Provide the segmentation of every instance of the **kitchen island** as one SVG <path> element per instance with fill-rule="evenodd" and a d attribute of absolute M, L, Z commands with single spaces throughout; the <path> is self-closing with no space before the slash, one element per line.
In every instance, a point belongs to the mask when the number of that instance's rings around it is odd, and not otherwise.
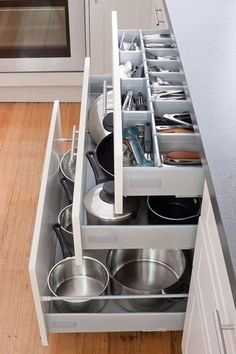
<path fill-rule="evenodd" d="M 169 15 L 172 27 L 177 43 L 184 69 L 188 87 L 190 92 L 196 118 L 197 128 L 200 134 L 203 152 L 204 169 L 222 247 L 225 262 L 235 303 L 236 303 L 236 219 L 235 215 L 236 201 L 236 140 L 235 136 L 236 122 L 236 100 L 235 96 L 236 78 L 236 73 L 234 69 L 236 61 L 236 47 L 235 43 L 236 33 L 235 15 L 236 11 L 236 3 L 232 0 L 227 2 L 227 6 L 224 2 L 211 0 L 207 1 L 201 0 L 197 2 L 185 0 L 180 2 L 176 0 L 166 0 L 166 10 Z"/>

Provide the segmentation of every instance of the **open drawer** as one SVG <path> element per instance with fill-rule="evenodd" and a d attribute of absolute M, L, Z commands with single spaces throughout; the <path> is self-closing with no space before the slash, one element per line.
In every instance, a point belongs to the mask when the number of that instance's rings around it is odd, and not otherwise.
<path fill-rule="evenodd" d="M 84 77 L 84 83 L 83 92 L 86 93 L 86 99 L 82 101 L 79 132 L 80 132 L 79 139 L 75 185 L 72 215 L 75 247 L 75 253 L 81 261 L 82 250 L 101 249 L 127 249 L 138 248 L 146 248 L 187 249 L 194 248 L 197 225 L 193 224 L 166 225 L 150 224 L 148 220 L 147 201 L 146 195 L 139 197 L 137 202 L 140 205 L 136 216 L 129 225 L 117 225 L 99 224 L 93 225 L 89 224 L 84 204 L 84 200 L 85 196 L 90 189 L 94 187 L 96 183 L 93 171 L 86 157 L 86 152 L 91 149 L 94 150 L 95 146 L 90 136 L 88 129 L 88 119 L 89 103 L 102 93 L 104 76 L 89 76 L 88 78 Z M 150 116 L 142 112 L 134 113 L 134 119 L 141 122 Z M 138 170 L 143 173 L 144 168 L 134 168 L 130 170 L 134 173 Z M 149 173 L 159 168 L 148 168 Z M 108 84 L 112 78 L 106 77 Z M 145 184 L 145 180 L 139 182 Z M 159 194 L 156 190 L 154 194 Z M 117 177 L 115 174 L 115 182 Z"/>
<path fill-rule="evenodd" d="M 121 213 L 123 209 L 123 196 L 139 195 L 159 195 L 196 196 L 202 195 L 204 178 L 202 165 L 194 166 L 175 166 L 162 163 L 161 153 L 168 151 L 199 151 L 199 145 L 198 136 L 194 134 L 182 134 L 178 135 L 158 134 L 156 130 L 156 118 L 168 114 L 188 112 L 190 116 L 193 111 L 185 80 L 182 66 L 174 38 L 168 31 L 141 31 L 118 30 L 116 12 L 112 12 L 113 46 L 113 81 L 114 103 L 114 152 L 115 198 L 115 209 L 117 213 Z M 151 125 L 152 145 L 152 167 L 124 166 L 122 145 L 123 139 L 123 129 L 134 124 L 135 120 L 139 122 L 147 122 Z M 122 96 L 131 90 L 134 94 L 141 92 L 146 105 L 146 111 L 124 110 Z M 140 77 L 124 76 L 124 65 L 131 67 L 131 71 L 139 70 Z M 128 46 L 121 45 L 125 38 L 125 42 L 135 42 L 135 50 L 127 50 Z M 169 86 L 158 86 L 160 81 L 168 81 Z M 153 82 L 158 80 L 154 89 Z M 140 74 L 140 66 L 144 72 Z M 165 93 L 163 98 L 163 89 Z"/>
<path fill-rule="evenodd" d="M 139 310 L 130 312 L 126 307 L 122 306 L 122 302 L 136 300 L 135 296 L 112 295 L 109 291 L 103 296 L 90 297 L 90 301 L 104 301 L 104 308 L 99 312 L 86 312 L 74 313 L 66 311 L 59 312 L 56 308 L 55 302 L 72 298 L 56 297 L 51 295 L 47 285 L 47 278 L 50 270 L 62 257 L 61 251 L 53 230 L 53 224 L 57 222 L 59 211 L 68 203 L 59 182 L 60 178 L 59 163 L 63 152 L 63 140 L 61 131 L 59 101 L 55 101 L 53 109 L 38 205 L 29 266 L 30 277 L 42 342 L 45 346 L 48 345 L 48 332 L 91 332 L 114 331 L 147 331 L 170 330 L 181 330 L 183 326 L 188 293 L 187 292 L 150 295 L 143 295 L 138 299 L 159 299 L 168 305 L 163 308 L 158 306 L 150 311 Z M 119 248 L 151 248 L 174 249 L 178 248 L 189 249 L 194 248 L 195 241 L 196 225 L 181 225 L 163 226 L 142 224 L 121 226 L 87 225 L 83 204 L 84 193 L 95 182 L 85 156 L 85 152 L 90 143 L 87 131 L 87 121 L 89 102 L 102 92 L 104 77 L 89 77 L 89 58 L 85 62 L 83 97 L 81 111 L 80 130 L 76 168 L 76 180 L 75 184 L 72 216 L 73 220 L 74 242 L 76 258 L 80 262 L 82 254 L 94 257 L 105 264 L 108 249 Z M 84 298 L 73 297 L 74 300 L 84 300 Z M 109 77 L 104 78 L 109 82 Z"/>

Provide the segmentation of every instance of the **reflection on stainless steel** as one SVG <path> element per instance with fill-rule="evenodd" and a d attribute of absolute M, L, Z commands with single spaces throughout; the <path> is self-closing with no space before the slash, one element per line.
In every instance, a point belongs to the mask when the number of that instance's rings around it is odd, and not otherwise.
<path fill-rule="evenodd" d="M 83 258 L 82 265 L 78 266 L 75 262 L 75 257 L 69 257 L 59 262 L 50 270 L 47 281 L 50 290 L 54 296 L 95 296 L 104 295 L 109 281 L 109 275 L 105 266 L 97 260 L 93 258 L 84 256 Z M 60 312 L 80 312 L 89 311 L 98 312 L 103 308 L 105 304 L 104 300 L 82 300 L 56 301 L 54 305 Z"/>
<path fill-rule="evenodd" d="M 130 295 L 146 295 L 162 293 L 163 289 L 165 291 L 174 284 L 175 284 L 182 275 L 185 269 L 186 261 L 183 252 L 179 250 L 145 249 L 115 249 L 109 251 L 106 263 L 108 269 L 110 273 L 111 281 L 111 289 L 113 294 Z M 143 311 L 160 306 L 163 306 L 166 300 L 160 299 L 147 298 L 145 299 L 121 300 L 120 305 L 131 311 L 135 311 L 139 310 Z"/>

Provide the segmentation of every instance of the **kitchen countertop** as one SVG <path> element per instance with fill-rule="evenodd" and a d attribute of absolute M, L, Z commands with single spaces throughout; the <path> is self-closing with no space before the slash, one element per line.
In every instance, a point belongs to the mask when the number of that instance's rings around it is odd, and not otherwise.
<path fill-rule="evenodd" d="M 201 0 L 197 1 L 191 0 L 166 0 L 166 7 L 177 43 L 192 101 L 203 148 L 205 173 L 220 237 L 226 265 L 235 303 L 236 304 L 236 172 L 236 41 L 236 24 L 235 20 L 236 4 L 234 0 L 223 1 L 219 0 Z"/>

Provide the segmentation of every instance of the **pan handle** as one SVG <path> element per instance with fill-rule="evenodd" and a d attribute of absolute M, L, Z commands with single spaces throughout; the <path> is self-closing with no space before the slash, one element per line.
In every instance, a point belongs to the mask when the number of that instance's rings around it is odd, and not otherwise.
<path fill-rule="evenodd" d="M 65 177 L 61 177 L 60 180 L 62 186 L 66 194 L 69 204 L 72 204 L 73 202 L 73 196 L 68 185 L 68 183 Z"/>
<path fill-rule="evenodd" d="M 95 151 L 88 151 L 86 154 L 87 157 L 93 170 L 95 176 L 96 182 L 96 184 L 100 184 L 105 182 L 109 179 L 107 177 L 102 170 L 99 164 L 99 162 L 97 158 L 97 155 Z"/>
<path fill-rule="evenodd" d="M 61 179 L 60 177 L 60 181 L 65 192 L 68 199 L 69 204 L 72 204 L 73 202 L 73 197 L 68 185 L 68 183 L 65 177 L 62 177 Z"/>
<path fill-rule="evenodd" d="M 61 248 L 63 256 L 63 258 L 71 257 L 72 255 L 71 251 L 67 247 L 65 243 L 61 232 L 60 226 L 59 224 L 55 224 L 54 223 L 53 228 L 55 232 Z"/>

